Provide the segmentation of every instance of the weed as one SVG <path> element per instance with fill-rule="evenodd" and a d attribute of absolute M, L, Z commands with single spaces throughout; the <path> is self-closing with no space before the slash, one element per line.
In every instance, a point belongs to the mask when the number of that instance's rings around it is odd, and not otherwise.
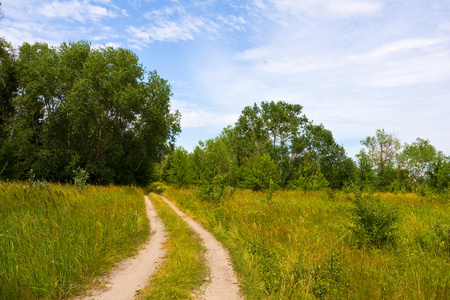
<path fill-rule="evenodd" d="M 261 244 L 251 243 L 249 247 L 249 253 L 254 256 L 255 256 L 257 260 L 260 267 L 259 269 L 264 282 L 265 291 L 270 295 L 277 293 L 280 286 L 280 281 L 281 273 L 279 260 L 276 253 L 271 248 L 265 247 Z"/>
<path fill-rule="evenodd" d="M 450 254 L 450 227 L 448 224 L 440 223 L 442 222 L 437 222 L 433 228 L 438 238 L 439 238 L 440 244 L 444 250 L 444 252 L 445 250 L 449 256 Z"/>

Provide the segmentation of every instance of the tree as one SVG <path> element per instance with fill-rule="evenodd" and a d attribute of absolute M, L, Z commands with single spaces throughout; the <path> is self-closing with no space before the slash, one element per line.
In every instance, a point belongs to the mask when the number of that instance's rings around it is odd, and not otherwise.
<path fill-rule="evenodd" d="M 165 169 L 165 180 L 169 183 L 175 186 L 180 187 L 186 187 L 190 185 L 194 182 L 194 178 L 193 167 L 192 159 L 190 159 L 189 154 L 186 150 L 181 147 L 177 147 L 173 153 L 168 156 Z"/>
<path fill-rule="evenodd" d="M 376 169 L 378 184 L 381 188 L 386 188 L 395 178 L 395 172 L 394 168 L 396 161 L 397 154 L 401 147 L 399 139 L 395 138 L 393 134 L 386 133 L 383 128 L 382 130 L 378 129 L 375 136 L 370 136 L 360 142 L 368 148 L 368 155 L 373 165 Z"/>
<path fill-rule="evenodd" d="M 438 192 L 442 192 L 446 190 L 449 191 L 450 187 L 450 157 L 445 155 L 439 151 L 436 156 L 434 160 L 431 164 L 428 172 L 429 176 L 430 186 Z"/>
<path fill-rule="evenodd" d="M 19 162 L 15 147 L 11 142 L 11 137 L 12 133 L 11 128 L 13 124 L 13 118 L 15 113 L 15 109 L 13 101 L 17 93 L 18 83 L 15 56 L 15 52 L 12 46 L 4 38 L 0 38 L 0 178 L 11 178 L 18 173 L 19 166 Z"/>
<path fill-rule="evenodd" d="M 271 188 L 271 186 L 275 186 L 279 179 L 279 173 L 277 169 L 277 165 L 273 161 L 267 153 L 263 155 L 256 155 L 246 162 L 246 164 L 241 167 L 239 177 L 240 177 L 239 186 L 244 188 L 248 188 L 257 191 Z"/>
<path fill-rule="evenodd" d="M 416 141 L 410 144 L 405 143 L 404 148 L 400 156 L 400 159 L 410 174 L 409 189 L 414 185 L 418 185 L 422 182 L 426 180 L 429 175 L 431 170 L 432 164 L 437 158 L 437 152 L 434 146 L 432 146 L 428 140 L 417 138 Z"/>
<path fill-rule="evenodd" d="M 282 186 L 286 184 L 292 174 L 292 160 L 296 157 L 295 149 L 299 149 L 297 142 L 301 140 L 301 136 L 304 134 L 307 121 L 306 117 L 301 114 L 302 110 L 302 106 L 297 104 L 290 104 L 282 101 L 262 102 L 260 108 L 256 103 L 251 107 L 245 107 L 235 126 L 230 135 L 232 147 L 233 151 L 237 157 L 238 166 L 241 166 L 254 155 L 269 154 L 278 167 L 280 175 L 280 179 Z"/>
<path fill-rule="evenodd" d="M 82 168 L 90 174 L 91 181 L 100 183 L 145 184 L 151 180 L 154 163 L 160 161 L 168 151 L 180 129 L 179 112 L 171 112 L 170 107 L 171 88 L 167 81 L 161 78 L 155 71 L 148 73 L 146 81 L 144 70 L 135 54 L 125 49 L 108 47 L 100 49 L 91 49 L 89 42 L 82 41 L 74 43 L 64 43 L 57 47 L 50 47 L 46 44 L 40 43 L 31 44 L 26 43 L 21 46 L 16 65 L 19 86 L 17 95 L 14 100 L 15 111 L 12 135 L 22 168 L 35 170 L 37 177 L 53 181 L 70 181 L 74 170 Z"/>
<path fill-rule="evenodd" d="M 302 137 L 303 141 L 299 142 L 300 149 L 298 151 L 298 155 L 301 159 L 303 165 L 302 169 L 305 169 L 306 165 L 311 164 L 316 166 L 309 169 L 318 171 L 320 170 L 332 189 L 342 188 L 347 183 L 352 182 L 354 178 L 355 168 L 353 161 L 347 157 L 344 148 L 336 143 L 332 134 L 332 132 L 324 128 L 323 124 L 317 125 L 310 123 L 306 127 L 305 133 Z M 310 175 L 314 176 L 317 175 L 313 173 Z"/>
<path fill-rule="evenodd" d="M 361 187 L 363 188 L 374 187 L 375 176 L 375 172 L 373 164 L 371 159 L 369 155 L 364 150 L 360 150 L 359 154 L 356 155 L 357 159 L 358 170 L 357 171 L 357 184 Z"/>
<path fill-rule="evenodd" d="M 11 45 L 4 38 L 0 38 L 0 145 L 6 138 L 8 134 L 8 125 L 11 124 L 14 111 L 13 99 L 17 92 L 17 87 L 18 85 L 17 80 L 15 59 L 14 54 L 14 50 Z"/>

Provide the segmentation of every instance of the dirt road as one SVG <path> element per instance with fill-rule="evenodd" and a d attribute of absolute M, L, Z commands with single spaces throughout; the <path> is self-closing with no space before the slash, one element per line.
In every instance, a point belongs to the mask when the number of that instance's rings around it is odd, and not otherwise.
<path fill-rule="evenodd" d="M 113 270 L 107 279 L 107 283 L 103 289 L 91 291 L 88 296 L 80 297 L 73 299 L 94 300 L 131 300 L 135 298 L 135 292 L 145 286 L 150 276 L 155 272 L 162 261 L 165 254 L 162 244 L 166 241 L 164 225 L 158 216 L 149 198 L 145 196 L 146 205 L 151 227 L 151 234 L 149 239 L 142 250 L 135 256 L 120 263 L 118 267 Z M 229 300 L 242 299 L 239 290 L 237 279 L 232 267 L 228 253 L 220 243 L 215 239 L 213 235 L 183 213 L 170 201 L 162 197 L 162 198 L 198 235 L 201 239 L 206 250 L 205 258 L 210 272 L 210 279 L 200 290 L 200 294 L 196 296 L 200 299 L 216 300 L 223 299 Z"/>
<path fill-rule="evenodd" d="M 205 258 L 210 271 L 210 282 L 207 282 L 201 289 L 202 293 L 199 296 L 200 299 L 217 300 L 223 299 L 230 300 L 242 298 L 239 292 L 239 288 L 237 278 L 233 270 L 228 253 L 222 245 L 217 241 L 213 235 L 196 222 L 188 217 L 182 212 L 171 202 L 165 198 L 161 197 L 200 237 L 206 250 Z"/>
<path fill-rule="evenodd" d="M 104 289 L 91 291 L 88 296 L 77 299 L 91 300 L 89 299 L 102 300 L 119 300 L 134 299 L 136 291 L 145 287 L 149 278 L 157 269 L 161 262 L 165 254 L 162 244 L 166 241 L 166 237 L 164 225 L 158 216 L 149 198 L 145 195 L 146 208 L 150 223 L 151 233 L 149 239 L 144 245 L 144 249 L 140 250 L 136 256 L 127 259 L 123 261 L 113 270 L 108 278 Z"/>

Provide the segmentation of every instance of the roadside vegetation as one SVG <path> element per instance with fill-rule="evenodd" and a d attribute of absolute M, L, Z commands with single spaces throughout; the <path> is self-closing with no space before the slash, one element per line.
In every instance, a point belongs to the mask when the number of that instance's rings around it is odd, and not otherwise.
<path fill-rule="evenodd" d="M 149 233 L 148 219 L 146 215 L 145 204 L 142 190 L 135 187 L 116 187 L 86 186 L 82 189 L 69 185 L 48 184 L 43 182 L 30 182 L 28 183 L 0 183 L 0 299 L 10 300 L 17 299 L 55 299 L 68 298 L 77 294 L 85 289 L 98 283 L 97 278 L 110 270 L 114 263 L 124 257 L 133 255 L 140 244 L 145 241 Z"/>
<path fill-rule="evenodd" d="M 149 283 L 144 289 L 139 292 L 138 299 L 194 299 L 194 293 L 199 291 L 200 286 L 205 282 L 207 268 L 202 254 L 204 250 L 198 238 L 185 222 L 156 194 L 150 193 L 149 197 L 153 204 L 158 214 L 163 221 L 166 230 L 168 234 L 168 239 L 165 245 L 167 249 L 167 255 L 160 269 L 150 278 Z"/>
<path fill-rule="evenodd" d="M 380 194 L 367 194 L 324 191 L 276 191 L 271 196 L 269 192 L 256 192 L 248 190 L 237 190 L 218 201 L 213 202 L 200 199 L 196 189 L 167 188 L 164 194 L 191 216 L 203 223 L 230 251 L 235 268 L 241 279 L 245 296 L 249 299 L 309 299 L 320 298 L 381 299 L 385 298 L 416 299 L 448 299 L 450 295 L 450 205 L 431 198 L 425 198 L 413 193 L 401 194 L 384 193 Z"/>

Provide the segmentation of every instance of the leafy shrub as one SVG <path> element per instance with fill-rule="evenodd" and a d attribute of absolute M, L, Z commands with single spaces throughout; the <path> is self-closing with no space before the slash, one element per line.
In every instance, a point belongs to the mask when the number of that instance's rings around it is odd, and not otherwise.
<path fill-rule="evenodd" d="M 398 218 L 398 214 L 396 210 L 382 203 L 379 198 L 368 195 L 363 196 L 359 191 L 355 191 L 355 197 L 352 201 L 354 206 L 350 211 L 352 215 L 353 226 L 350 229 L 358 246 L 368 245 L 371 246 L 380 247 L 386 244 L 392 244 L 395 242 L 396 222 Z"/>
<path fill-rule="evenodd" d="M 75 185 L 77 189 L 81 190 L 85 187 L 90 175 L 89 174 L 87 171 L 80 167 L 77 168 L 77 169 L 73 171 L 74 175 L 74 185 Z"/>
<path fill-rule="evenodd" d="M 310 190 L 319 190 L 327 188 L 329 184 L 321 170 L 320 167 L 315 166 L 312 164 L 307 164 L 309 165 L 299 167 L 298 178 L 290 183 L 290 187 L 294 189 L 307 191 Z"/>
<path fill-rule="evenodd" d="M 222 176 L 218 175 L 214 178 L 214 181 L 208 181 L 204 180 L 198 183 L 196 189 L 197 193 L 197 197 L 203 201 L 210 202 L 219 202 L 223 198 L 230 198 L 233 194 L 235 189 L 230 186 L 226 186 Z"/>
<path fill-rule="evenodd" d="M 240 181 L 239 185 L 243 188 L 247 188 L 251 189 L 255 191 L 264 190 L 270 189 L 272 184 L 279 182 L 279 172 L 277 166 L 273 161 L 267 153 L 263 155 L 255 155 L 241 168 L 239 176 Z"/>
<path fill-rule="evenodd" d="M 150 184 L 149 184 L 145 190 L 146 193 L 154 193 L 160 195 L 163 193 L 166 188 L 166 185 L 160 182 L 154 182 Z"/>

